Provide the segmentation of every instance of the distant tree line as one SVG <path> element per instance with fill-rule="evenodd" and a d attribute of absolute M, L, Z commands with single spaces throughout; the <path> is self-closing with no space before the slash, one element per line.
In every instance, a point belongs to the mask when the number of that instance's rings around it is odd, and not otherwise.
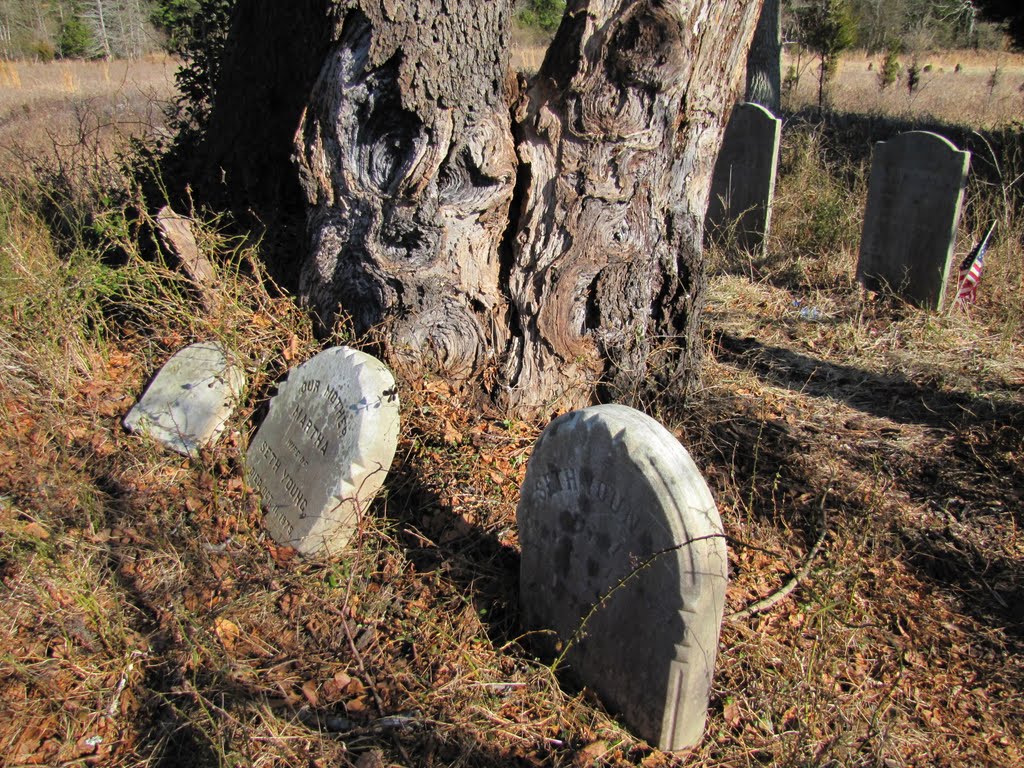
<path fill-rule="evenodd" d="M 782 30 L 785 41 L 801 44 L 817 52 L 824 50 L 827 58 L 838 42 L 839 48 L 858 47 L 874 52 L 976 47 L 989 48 L 1002 46 L 1007 33 L 1019 45 L 1024 44 L 1024 4 L 1019 0 L 782 0 Z"/>
<path fill-rule="evenodd" d="M 1007 34 L 1017 46 L 1024 46 L 1024 0 L 781 0 L 781 22 L 783 37 L 787 42 L 801 43 L 813 50 L 834 49 L 836 40 L 848 40 L 840 48 L 857 47 L 876 52 L 952 48 L 990 48 L 1002 46 Z M 521 26 L 551 33 L 557 28 L 566 6 L 566 0 L 516 0 L 516 21 Z M 815 38 L 811 45 L 807 46 L 807 37 Z M 823 36 L 822 25 L 830 28 Z"/>
<path fill-rule="evenodd" d="M 0 58 L 49 60 L 55 58 L 136 58 L 155 51 L 175 48 L 187 44 L 190 34 L 184 30 L 195 26 L 200 7 L 200 0 L 0 0 Z"/>

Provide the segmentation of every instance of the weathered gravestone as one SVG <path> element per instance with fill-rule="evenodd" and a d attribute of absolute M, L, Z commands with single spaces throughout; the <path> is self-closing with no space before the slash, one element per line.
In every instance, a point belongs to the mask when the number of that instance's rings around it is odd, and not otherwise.
<path fill-rule="evenodd" d="M 730 232 L 734 232 L 739 246 L 751 252 L 762 246 L 769 230 L 780 145 L 781 121 L 761 105 L 752 103 L 741 103 L 734 108 L 725 132 L 713 175 L 711 193 L 705 226 L 711 238 L 717 241 L 724 241 Z"/>
<path fill-rule="evenodd" d="M 601 405 L 567 414 L 553 421 L 540 437 L 530 460 L 517 513 L 521 550 L 521 610 L 527 627 L 553 640 L 552 633 L 564 649 L 563 661 L 576 681 L 591 688 L 640 735 L 663 750 L 679 750 L 697 744 L 703 732 L 724 604 L 727 575 L 726 549 L 721 522 L 711 494 L 688 453 L 666 429 L 642 413 L 621 405 Z"/>
<path fill-rule="evenodd" d="M 169 359 L 153 380 L 140 400 L 125 417 L 124 424 L 129 431 L 147 434 L 173 450 L 186 455 L 195 454 L 199 447 L 209 444 L 220 435 L 237 402 L 245 381 L 242 369 L 229 362 L 223 347 L 213 341 L 191 345 L 181 350 Z"/>
<path fill-rule="evenodd" d="M 929 132 L 913 131 L 875 145 L 857 274 L 858 280 L 869 290 L 887 289 L 923 308 L 941 310 L 953 251 L 970 160 L 970 153 L 960 151 L 944 137 Z"/>
<path fill-rule="evenodd" d="M 312 554 L 326 547 L 333 550 L 346 545 L 363 513 L 384 480 L 396 450 L 399 427 L 399 403 L 393 375 L 379 360 L 346 346 L 327 349 L 291 372 L 270 402 L 269 413 L 252 440 L 247 453 L 247 478 L 259 492 L 266 515 L 265 524 L 275 541 L 295 547 L 302 554 Z"/>

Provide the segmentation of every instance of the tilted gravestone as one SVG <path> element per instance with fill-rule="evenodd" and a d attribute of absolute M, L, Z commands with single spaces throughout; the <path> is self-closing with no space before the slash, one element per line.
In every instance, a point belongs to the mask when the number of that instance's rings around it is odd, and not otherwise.
<path fill-rule="evenodd" d="M 346 545 L 368 505 L 382 484 L 395 454 L 399 428 L 399 403 L 393 375 L 378 359 L 345 346 L 326 350 L 292 371 L 270 402 L 269 413 L 250 443 L 247 453 L 247 479 L 260 494 L 269 533 L 279 543 L 295 547 L 301 554 L 311 554 L 326 548 L 333 551 Z"/>
<path fill-rule="evenodd" d="M 215 440 L 221 433 L 237 402 L 245 381 L 243 369 L 229 362 L 222 346 L 213 341 L 189 345 L 171 357 L 153 380 L 140 400 L 125 417 L 124 425 L 131 432 L 147 434 L 178 453 L 194 455 L 199 448 Z"/>
<path fill-rule="evenodd" d="M 664 427 L 638 411 L 619 405 L 601 405 L 567 414 L 553 421 L 541 436 L 530 459 L 517 512 L 521 550 L 521 611 L 528 628 L 560 643 L 565 664 L 576 681 L 591 688 L 640 735 L 664 751 L 683 749 L 698 743 L 703 730 L 724 605 L 728 561 L 721 522 L 709 490 L 686 450 Z"/>
<path fill-rule="evenodd" d="M 712 240 L 723 241 L 734 231 L 739 246 L 750 252 L 761 247 L 769 231 L 780 144 L 781 121 L 761 105 L 752 103 L 741 103 L 735 107 L 726 128 L 713 175 L 711 192 L 705 226 Z"/>
<path fill-rule="evenodd" d="M 913 131 L 875 145 L 856 277 L 869 290 L 887 289 L 923 308 L 941 310 L 953 252 L 970 161 L 970 153 L 961 151 L 945 138 L 931 132 Z"/>

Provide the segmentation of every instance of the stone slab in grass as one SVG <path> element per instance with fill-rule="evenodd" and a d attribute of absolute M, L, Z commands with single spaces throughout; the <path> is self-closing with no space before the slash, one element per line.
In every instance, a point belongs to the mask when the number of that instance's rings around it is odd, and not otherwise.
<path fill-rule="evenodd" d="M 153 380 L 141 398 L 124 419 L 124 425 L 130 432 L 146 434 L 173 450 L 186 455 L 194 455 L 199 448 L 215 441 L 223 431 L 226 422 L 232 414 L 245 383 L 244 371 L 229 360 L 224 348 L 216 342 L 201 342 L 182 349 L 169 359 Z"/>
<path fill-rule="evenodd" d="M 601 405 L 566 414 L 552 422 L 541 435 L 530 459 L 517 512 L 521 550 L 521 611 L 527 629 L 551 640 L 548 652 L 565 654 L 562 661 L 572 679 L 596 692 L 606 706 L 642 737 L 662 750 L 680 750 L 698 743 L 703 731 L 723 612 L 727 573 L 727 556 L 721 521 L 708 487 L 686 450 L 664 427 L 642 413 L 621 405 Z"/>
<path fill-rule="evenodd" d="M 858 279 L 868 290 L 887 290 L 922 308 L 937 310 L 942 309 L 970 162 L 970 153 L 961 151 L 943 136 L 924 131 L 911 131 L 877 144 L 874 149 L 857 272 Z"/>
<path fill-rule="evenodd" d="M 399 426 L 399 402 L 392 373 L 376 358 L 345 346 L 326 350 L 290 372 L 271 401 L 267 417 L 253 437 L 247 452 L 247 477 L 250 485 L 259 491 L 269 533 L 279 543 L 293 547 L 304 555 L 344 548 L 386 476 L 396 451 Z"/>
<path fill-rule="evenodd" d="M 711 194 L 706 219 L 706 227 L 710 237 L 718 242 L 727 242 L 732 235 L 740 247 L 748 251 L 754 251 L 762 247 L 769 231 L 780 147 L 782 121 L 762 106 L 754 103 L 741 103 L 734 108 L 725 132 L 713 175 Z"/>

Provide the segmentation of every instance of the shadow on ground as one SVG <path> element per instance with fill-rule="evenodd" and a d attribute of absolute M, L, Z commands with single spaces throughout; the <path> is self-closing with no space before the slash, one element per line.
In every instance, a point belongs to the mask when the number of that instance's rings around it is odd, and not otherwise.
<path fill-rule="evenodd" d="M 718 361 L 752 372 L 767 383 L 809 397 L 803 421 L 812 433 L 825 432 L 830 441 L 816 441 L 813 434 L 802 444 L 785 435 L 794 428 L 765 422 L 758 426 L 758 460 L 763 472 L 798 461 L 800 452 L 826 451 L 829 459 L 839 458 L 863 476 L 886 477 L 892 502 L 903 498 L 926 516 L 920 520 L 893 517 L 887 524 L 899 542 L 902 558 L 926 579 L 948 592 L 965 613 L 1021 642 L 1024 638 L 1024 574 L 1019 563 L 1006 556 L 1004 533 L 1024 524 L 1024 468 L 1018 455 L 1024 442 L 1024 407 L 1015 399 L 995 399 L 981 394 L 922 386 L 899 374 L 879 374 L 720 332 L 715 337 Z M 837 404 L 866 414 L 867 419 L 851 414 Z M 753 470 L 752 462 L 738 464 L 745 473 Z M 801 481 L 790 472 L 784 484 Z M 870 520 L 870 509 L 860 510 Z"/>

